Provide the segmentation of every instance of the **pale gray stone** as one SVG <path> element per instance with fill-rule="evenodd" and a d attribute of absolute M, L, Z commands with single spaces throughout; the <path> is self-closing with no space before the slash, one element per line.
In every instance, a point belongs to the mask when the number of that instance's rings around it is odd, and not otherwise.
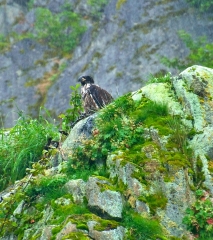
<path fill-rule="evenodd" d="M 86 196 L 88 201 L 88 205 L 93 211 L 98 212 L 98 214 L 102 215 L 107 218 L 107 217 L 112 218 L 122 218 L 123 202 L 122 196 L 120 192 L 109 190 L 103 190 L 105 189 L 107 185 L 112 185 L 106 180 L 102 180 L 95 177 L 90 177 L 87 183 L 86 188 Z M 101 184 L 103 187 L 103 189 L 101 189 Z"/>
<path fill-rule="evenodd" d="M 65 184 L 65 188 L 69 194 L 71 194 L 75 203 L 79 203 L 79 204 L 83 203 L 85 195 L 86 195 L 86 182 L 81 179 L 76 179 L 78 180 L 71 180 Z"/>

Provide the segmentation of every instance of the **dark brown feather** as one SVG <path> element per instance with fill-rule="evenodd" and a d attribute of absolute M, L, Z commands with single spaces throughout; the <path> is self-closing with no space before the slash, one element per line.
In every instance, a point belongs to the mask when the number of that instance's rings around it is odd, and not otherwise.
<path fill-rule="evenodd" d="M 86 92 L 83 97 L 85 113 L 91 113 L 95 112 L 100 109 L 104 107 L 113 101 L 113 99 L 111 95 L 105 90 L 94 84 L 92 84 L 87 88 Z"/>

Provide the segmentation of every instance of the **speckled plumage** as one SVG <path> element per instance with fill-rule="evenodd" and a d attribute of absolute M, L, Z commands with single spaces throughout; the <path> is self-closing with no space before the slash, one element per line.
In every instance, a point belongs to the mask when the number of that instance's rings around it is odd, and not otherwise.
<path fill-rule="evenodd" d="M 83 76 L 78 80 L 80 81 L 82 86 L 81 89 L 81 93 L 83 101 L 84 110 L 86 114 L 91 114 L 102 108 L 113 101 L 113 99 L 112 97 L 108 92 L 97 85 L 94 84 L 94 80 L 89 76 Z"/>

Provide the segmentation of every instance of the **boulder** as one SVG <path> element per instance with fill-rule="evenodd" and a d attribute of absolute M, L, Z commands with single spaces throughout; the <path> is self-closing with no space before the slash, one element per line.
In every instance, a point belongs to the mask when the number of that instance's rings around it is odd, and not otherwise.
<path fill-rule="evenodd" d="M 62 146 L 61 151 L 63 154 L 62 158 L 65 159 L 67 159 L 68 155 L 72 152 L 72 150 L 81 145 L 82 140 L 84 140 L 91 137 L 92 135 L 92 130 L 94 126 L 94 119 L 96 118 L 97 114 L 97 113 L 94 114 L 78 122 L 77 123 L 71 130 L 70 134 L 69 135 L 64 142 Z"/>
<path fill-rule="evenodd" d="M 75 180 L 71 180 L 65 184 L 65 188 L 68 193 L 72 195 L 74 202 L 79 204 L 83 203 L 85 195 L 86 195 L 86 181 L 85 183 L 82 179 L 79 179 Z"/>
<path fill-rule="evenodd" d="M 119 226 L 115 229 L 110 229 L 106 231 L 100 231 L 94 230 L 94 226 L 99 223 L 94 221 L 90 221 L 87 223 L 89 230 L 89 235 L 92 239 L 97 240 L 119 240 L 124 239 L 125 235 L 125 231 L 126 231 L 124 227 L 120 226 Z"/>
<path fill-rule="evenodd" d="M 120 192 L 109 190 L 112 185 L 108 180 L 96 178 L 97 177 L 90 177 L 87 183 L 86 188 L 86 195 L 88 202 L 88 207 L 99 215 L 105 218 L 109 218 L 120 219 L 122 218 L 123 202 L 122 196 Z"/>

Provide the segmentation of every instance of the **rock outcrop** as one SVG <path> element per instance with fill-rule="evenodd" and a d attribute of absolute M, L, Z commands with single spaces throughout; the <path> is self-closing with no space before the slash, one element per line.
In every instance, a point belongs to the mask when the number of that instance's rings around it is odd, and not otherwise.
<path fill-rule="evenodd" d="M 171 77 L 168 82 L 148 84 L 137 91 L 123 97 L 112 103 L 102 110 L 76 124 L 60 150 L 64 157 L 57 172 L 46 171 L 46 175 L 41 172 L 32 178 L 25 193 L 21 192 L 21 185 L 27 182 L 28 176 L 15 184 L 10 195 L 10 189 L 0 194 L 3 200 L 0 204 L 6 210 L 8 205 L 14 197 L 17 206 L 10 215 L 6 216 L 7 221 L 0 223 L 1 230 L 7 229 L 1 239 L 92 239 L 101 240 L 134 239 L 138 236 L 142 239 L 173 238 L 179 239 L 192 237 L 183 222 L 186 211 L 196 200 L 195 191 L 199 189 L 205 191 L 209 196 L 213 197 L 212 182 L 212 151 L 213 131 L 212 126 L 213 70 L 205 67 L 197 66 L 191 66 L 175 77 Z M 124 105 L 127 101 L 137 107 L 128 109 L 128 115 L 122 115 L 123 123 L 122 129 L 127 128 L 128 118 L 132 120 L 130 126 L 136 135 L 132 137 L 140 136 L 138 142 L 123 142 L 126 136 L 106 154 L 88 158 L 91 144 L 96 145 L 98 149 L 105 146 L 103 141 L 99 146 L 97 141 L 101 141 L 101 137 L 92 135 L 92 128 L 98 128 L 101 135 L 101 115 L 111 112 L 121 105 L 125 113 Z M 35 193 L 45 186 L 41 184 L 43 178 L 53 186 L 52 192 L 58 191 L 58 196 L 52 195 L 52 200 L 44 193 L 40 195 Z M 105 135 L 105 140 L 112 144 L 116 141 L 113 135 L 109 140 Z M 14 228 L 12 232 L 8 230 L 13 222 Z M 88 170 L 88 177 L 83 175 Z M 62 183 L 61 187 L 57 188 L 58 183 Z M 139 115 L 142 120 L 137 123 Z M 143 131 L 139 131 L 139 127 L 143 127 Z M 144 110 L 148 103 L 149 109 Z M 103 122 L 102 128 L 108 122 Z M 100 166 L 100 158 L 103 162 Z M 120 115 L 116 115 L 117 120 Z M 157 219 L 157 223 L 153 219 Z"/>

